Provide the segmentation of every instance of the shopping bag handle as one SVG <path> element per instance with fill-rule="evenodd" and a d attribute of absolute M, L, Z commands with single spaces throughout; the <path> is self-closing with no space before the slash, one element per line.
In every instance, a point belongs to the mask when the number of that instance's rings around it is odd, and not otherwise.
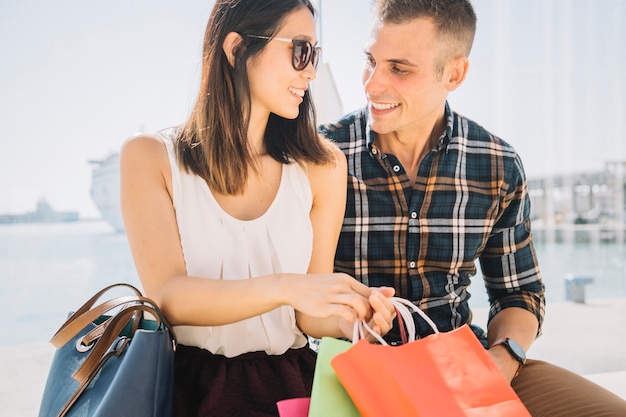
<path fill-rule="evenodd" d="M 421 309 L 410 301 L 406 299 L 398 297 L 391 297 L 390 300 L 396 310 L 397 314 L 400 315 L 399 322 L 401 327 L 400 331 L 407 334 L 406 341 L 411 342 L 416 340 L 416 332 L 415 323 L 413 319 L 411 311 L 415 312 L 430 326 L 434 333 L 439 333 L 437 326 Z M 365 330 L 377 339 L 377 341 L 384 345 L 388 345 L 381 335 L 376 332 L 363 320 L 355 320 L 353 332 L 353 344 L 365 337 Z"/>
<path fill-rule="evenodd" d="M 430 326 L 434 333 L 439 333 L 437 326 L 422 309 L 410 301 L 406 299 L 398 297 L 392 297 L 391 300 L 394 306 L 401 314 L 405 325 L 409 334 L 409 341 L 414 341 L 416 337 L 415 323 L 412 316 L 411 311 L 415 312 Z M 414 334 L 412 338 L 410 337 L 411 333 Z"/>

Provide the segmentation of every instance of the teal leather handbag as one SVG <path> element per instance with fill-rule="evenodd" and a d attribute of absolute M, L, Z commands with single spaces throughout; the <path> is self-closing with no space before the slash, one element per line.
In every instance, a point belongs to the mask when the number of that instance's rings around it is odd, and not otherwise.
<path fill-rule="evenodd" d="M 69 317 L 50 341 L 57 349 L 53 357 L 40 407 L 39 417 L 67 416 L 80 417 L 128 416 L 137 417 L 163 417 L 172 415 L 173 405 L 175 338 L 171 328 L 155 303 L 142 295 L 140 291 L 128 284 L 114 284 L 100 291 Z M 116 287 L 131 288 L 135 295 L 118 297 L 94 306 L 104 293 Z M 144 317 L 146 312 L 151 317 Z"/>

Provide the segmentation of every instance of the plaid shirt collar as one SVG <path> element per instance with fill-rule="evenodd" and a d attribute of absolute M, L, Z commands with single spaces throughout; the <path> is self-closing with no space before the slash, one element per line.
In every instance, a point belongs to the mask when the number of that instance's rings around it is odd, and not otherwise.
<path fill-rule="evenodd" d="M 440 138 L 436 146 L 436 150 L 440 151 L 445 148 L 447 150 L 452 137 L 454 121 L 454 114 L 446 100 L 445 107 L 444 118 L 447 120 L 446 125 L 446 129 Z M 373 131 L 371 127 L 371 117 L 367 117 L 366 134 L 366 147 L 371 157 L 374 157 L 378 152 L 373 152 L 377 147 L 374 142 L 377 133 Z"/>

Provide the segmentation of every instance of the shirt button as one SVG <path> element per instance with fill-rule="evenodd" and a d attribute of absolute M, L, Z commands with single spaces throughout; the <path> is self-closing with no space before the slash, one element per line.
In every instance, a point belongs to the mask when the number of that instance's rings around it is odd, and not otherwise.
<path fill-rule="evenodd" d="M 409 264 L 409 268 L 412 269 L 414 269 L 416 267 L 416 263 L 414 262 L 410 262 Z"/>
<path fill-rule="evenodd" d="M 400 171 L 400 167 L 399 165 L 395 165 L 394 167 L 393 165 L 393 171 L 397 173 L 398 172 Z"/>
<path fill-rule="evenodd" d="M 418 218 L 417 217 L 417 212 L 412 212 L 411 214 L 411 218 L 414 219 Z"/>

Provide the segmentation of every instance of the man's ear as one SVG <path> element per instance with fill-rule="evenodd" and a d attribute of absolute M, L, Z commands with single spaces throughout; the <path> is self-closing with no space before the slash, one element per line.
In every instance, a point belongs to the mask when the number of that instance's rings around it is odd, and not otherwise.
<path fill-rule="evenodd" d="M 240 34 L 235 32 L 230 32 L 226 37 L 223 44 L 223 50 L 231 66 L 234 66 L 236 49 L 237 49 L 242 41 L 242 38 Z"/>
<path fill-rule="evenodd" d="M 444 73 L 446 80 L 447 88 L 449 92 L 453 91 L 461 85 L 465 79 L 468 72 L 469 66 L 469 60 L 465 57 L 457 57 L 448 63 L 447 68 Z"/>

